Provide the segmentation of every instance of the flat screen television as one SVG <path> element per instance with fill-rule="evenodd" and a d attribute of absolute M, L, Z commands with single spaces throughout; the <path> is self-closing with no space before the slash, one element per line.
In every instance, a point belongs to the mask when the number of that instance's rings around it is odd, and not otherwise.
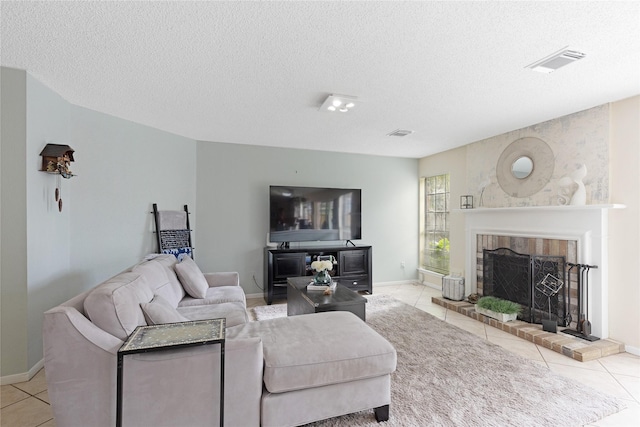
<path fill-rule="evenodd" d="M 322 241 L 357 240 L 361 239 L 361 189 L 330 188 L 270 185 L 269 198 L 270 219 L 269 234 L 269 241 L 282 243 L 310 241 Z"/>

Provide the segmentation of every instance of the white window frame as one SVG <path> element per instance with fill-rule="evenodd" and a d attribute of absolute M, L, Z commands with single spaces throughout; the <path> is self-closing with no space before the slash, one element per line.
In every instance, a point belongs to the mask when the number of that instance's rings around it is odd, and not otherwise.
<path fill-rule="evenodd" d="M 450 234 L 449 226 L 450 222 L 450 179 L 449 174 L 442 174 L 434 176 L 422 177 L 420 181 L 420 248 L 419 261 L 421 269 L 445 275 L 450 273 L 450 244 L 449 240 Z M 442 180 L 439 184 L 437 180 Z"/>

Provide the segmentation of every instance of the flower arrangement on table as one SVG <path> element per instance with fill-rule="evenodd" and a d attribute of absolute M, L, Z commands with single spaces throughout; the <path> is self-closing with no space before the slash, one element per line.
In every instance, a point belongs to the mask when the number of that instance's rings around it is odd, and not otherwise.
<path fill-rule="evenodd" d="M 311 267 L 317 272 L 324 271 L 322 270 L 326 270 L 328 271 L 333 269 L 333 261 L 329 260 L 324 260 L 320 261 L 314 261 L 311 263 Z"/>
<path fill-rule="evenodd" d="M 332 255 L 328 256 L 329 259 L 319 259 L 311 263 L 311 267 L 317 272 L 314 277 L 314 283 L 318 285 L 331 285 L 332 281 L 329 271 L 333 270 L 335 259 Z"/>

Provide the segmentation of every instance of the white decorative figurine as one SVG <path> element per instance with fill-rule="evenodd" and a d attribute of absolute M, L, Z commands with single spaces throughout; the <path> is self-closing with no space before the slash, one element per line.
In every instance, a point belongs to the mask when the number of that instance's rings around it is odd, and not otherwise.
<path fill-rule="evenodd" d="M 586 204 L 586 189 L 584 184 L 582 181 L 588 172 L 585 164 L 582 164 L 577 170 L 568 176 L 562 177 L 559 181 L 559 185 L 561 186 L 560 193 L 559 203 L 563 205 L 567 203 L 570 192 L 570 187 L 573 187 L 573 184 L 577 184 L 577 188 L 571 197 L 569 204 L 576 206 L 581 206 Z"/>

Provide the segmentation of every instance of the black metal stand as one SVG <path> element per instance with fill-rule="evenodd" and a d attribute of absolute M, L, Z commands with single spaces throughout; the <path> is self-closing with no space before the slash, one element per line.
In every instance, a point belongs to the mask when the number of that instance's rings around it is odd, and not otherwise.
<path fill-rule="evenodd" d="M 558 278 L 549 273 L 540 281 L 536 285 L 536 290 L 547 297 L 548 307 L 548 319 L 542 319 L 543 331 L 555 333 L 557 332 L 557 320 L 552 316 L 551 299 L 557 295 L 564 283 Z"/>
<path fill-rule="evenodd" d="M 571 276 L 572 269 L 577 268 L 577 288 L 578 303 L 577 312 L 578 316 L 575 329 L 564 329 L 562 332 L 591 342 L 599 340 L 601 338 L 591 335 L 591 324 L 588 317 L 588 297 L 589 279 L 588 274 L 590 269 L 594 269 L 599 268 L 594 265 L 567 263 L 569 266 L 569 284 L 568 288 L 570 288 Z M 571 319 L 569 315 L 569 322 Z"/>

